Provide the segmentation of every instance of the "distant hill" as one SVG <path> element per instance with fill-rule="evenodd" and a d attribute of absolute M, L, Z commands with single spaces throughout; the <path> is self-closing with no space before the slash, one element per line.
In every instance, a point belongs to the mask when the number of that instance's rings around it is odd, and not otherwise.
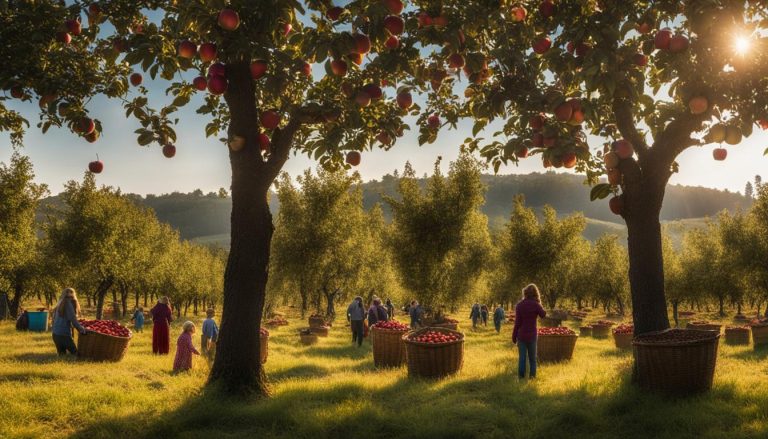
<path fill-rule="evenodd" d="M 518 194 L 523 194 L 528 205 L 537 208 L 550 205 L 563 215 L 578 211 L 583 212 L 587 220 L 586 238 L 594 239 L 606 232 L 626 237 L 626 229 L 621 220 L 609 211 L 606 200 L 591 202 L 589 198 L 589 187 L 583 184 L 583 177 L 574 175 L 549 172 L 523 175 L 507 175 L 501 176 L 485 175 L 481 178 L 487 187 L 486 200 L 482 210 L 489 218 L 490 228 L 499 228 L 508 220 L 514 197 Z M 182 237 L 203 243 L 228 245 L 230 226 L 231 199 L 221 197 L 215 193 L 204 194 L 201 190 L 190 193 L 176 193 L 146 196 L 130 195 L 139 203 L 154 209 L 159 219 L 178 229 Z M 741 194 L 701 187 L 670 185 L 667 189 L 665 201 L 661 214 L 661 220 L 668 223 L 676 241 L 687 228 L 703 225 L 705 217 L 714 215 L 723 209 L 734 210 L 747 208 L 752 202 Z M 387 219 L 391 213 L 382 198 L 383 194 L 396 196 L 397 177 L 388 175 L 379 180 L 374 180 L 363 184 L 363 201 L 366 209 L 381 203 Z M 280 209 L 275 195 L 271 194 L 271 206 L 274 214 Z M 61 204 L 58 197 L 51 197 L 42 204 Z"/>

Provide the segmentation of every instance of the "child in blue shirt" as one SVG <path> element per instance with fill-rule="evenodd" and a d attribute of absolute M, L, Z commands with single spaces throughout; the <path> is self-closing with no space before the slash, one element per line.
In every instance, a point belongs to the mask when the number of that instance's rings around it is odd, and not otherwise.
<path fill-rule="evenodd" d="M 134 328 L 135 332 L 140 333 L 138 332 L 143 332 L 143 328 L 145 319 L 143 309 L 142 307 L 137 307 L 134 312 L 132 316 L 131 320 L 134 324 Z"/>
<path fill-rule="evenodd" d="M 202 324 L 201 345 L 202 356 L 212 359 L 214 357 L 215 349 L 215 344 L 218 338 L 219 329 L 214 319 L 215 312 L 213 309 L 209 309 L 205 312 L 207 317 Z"/>

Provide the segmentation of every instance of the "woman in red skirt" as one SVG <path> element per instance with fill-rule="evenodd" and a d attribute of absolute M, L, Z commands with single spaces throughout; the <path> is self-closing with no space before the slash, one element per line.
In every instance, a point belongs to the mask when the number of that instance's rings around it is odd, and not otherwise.
<path fill-rule="evenodd" d="M 152 349 L 154 354 L 168 355 L 169 351 L 169 327 L 172 320 L 172 312 L 168 297 L 162 297 L 154 307 L 150 311 L 153 320 Z"/>

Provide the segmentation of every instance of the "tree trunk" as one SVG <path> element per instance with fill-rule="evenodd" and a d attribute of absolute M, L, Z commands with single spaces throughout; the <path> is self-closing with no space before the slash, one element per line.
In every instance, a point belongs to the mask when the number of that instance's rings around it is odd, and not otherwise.
<path fill-rule="evenodd" d="M 724 297 L 720 296 L 718 299 L 719 315 L 720 317 L 724 317 L 726 314 L 724 308 Z"/>
<path fill-rule="evenodd" d="M 128 289 L 127 285 L 123 282 L 120 283 L 121 297 L 121 313 L 122 317 L 125 317 L 127 313 L 128 293 Z"/>
<path fill-rule="evenodd" d="M 737 303 L 737 314 L 740 315 L 742 314 L 742 302 L 740 301 L 738 302 Z"/>
<path fill-rule="evenodd" d="M 198 314 L 198 309 L 199 299 L 197 298 L 195 298 L 193 302 L 193 313 L 196 317 Z"/>
<path fill-rule="evenodd" d="M 188 314 L 188 310 L 190 306 L 191 302 L 191 300 L 187 300 L 184 305 L 184 315 L 187 316 Z"/>
<path fill-rule="evenodd" d="M 18 318 L 21 301 L 21 295 L 14 287 L 14 293 L 13 297 L 9 300 L 9 309 L 10 315 L 14 318 Z"/>
<path fill-rule="evenodd" d="M 114 282 L 114 278 L 110 276 L 100 281 L 95 294 L 96 296 L 96 320 L 102 320 L 103 318 L 104 298 Z"/>
<path fill-rule="evenodd" d="M 679 321 L 678 312 L 679 304 L 679 300 L 674 300 L 670 303 L 672 303 L 673 317 L 675 323 L 675 327 L 679 327 Z"/>
<path fill-rule="evenodd" d="M 661 229 L 659 218 L 660 200 L 657 208 L 642 197 L 633 208 L 630 214 L 625 216 L 628 232 L 629 274 L 631 290 L 634 326 L 636 335 L 663 330 L 669 328 L 669 322 L 665 297 L 663 263 L 661 240 Z"/>
<path fill-rule="evenodd" d="M 143 304 L 144 308 L 147 308 L 148 306 L 148 292 L 145 291 L 143 296 Z"/>
<path fill-rule="evenodd" d="M 301 304 L 301 315 L 302 319 L 305 318 L 308 305 L 308 299 L 306 290 L 304 288 L 300 288 Z"/>
<path fill-rule="evenodd" d="M 137 289 L 137 291 L 135 293 L 135 308 L 138 309 L 140 305 L 140 294 Z"/>

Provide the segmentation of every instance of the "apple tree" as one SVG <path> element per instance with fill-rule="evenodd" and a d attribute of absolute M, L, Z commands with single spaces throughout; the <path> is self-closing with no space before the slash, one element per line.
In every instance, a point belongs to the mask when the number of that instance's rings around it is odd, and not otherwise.
<path fill-rule="evenodd" d="M 8 1 L 0 9 L 0 61 L 15 68 L 0 71 L 0 87 L 8 94 L 0 104 L 0 130 L 9 132 L 17 145 L 28 126 L 25 116 L 4 100 L 40 100 L 40 130 L 64 126 L 90 142 L 97 142 L 101 133 L 110 129 L 87 110 L 90 98 L 99 95 L 115 98 L 140 125 L 136 132 L 139 145 L 159 145 L 168 158 L 176 153 L 174 125 L 180 108 L 200 100 L 191 98 L 196 93 L 206 94 L 197 112 L 210 118 L 204 134 L 221 135 L 227 147 L 232 170 L 231 249 L 224 278 L 224 303 L 222 331 L 210 379 L 233 393 L 268 393 L 259 360 L 258 332 L 264 301 L 273 226 L 266 193 L 292 152 L 310 155 L 328 167 L 337 167 L 359 164 L 362 150 L 374 147 L 389 148 L 406 128 L 402 117 L 418 110 L 410 93 L 425 86 L 418 40 L 410 35 L 419 30 L 412 12 L 404 12 L 401 0 L 357 0 L 344 7 L 334 7 L 327 1 L 266 0 L 262 1 L 130 0 L 43 0 L 34 2 Z M 144 84 L 151 79 L 165 85 L 169 99 L 156 101 Z M 92 171 L 103 172 L 104 163 L 93 163 Z M 383 92 L 384 87 L 399 87 Z"/>
<path fill-rule="evenodd" d="M 445 31 L 434 36 L 444 42 L 432 57 L 437 69 L 446 72 L 462 68 L 469 84 L 461 97 L 446 91 L 429 100 L 426 114 L 438 114 L 452 123 L 463 117 L 475 120 L 474 133 L 478 135 L 485 126 L 500 127 L 492 136 L 468 138 L 466 144 L 480 153 L 496 168 L 537 154 L 544 166 L 572 168 L 584 173 L 593 187 L 592 198 L 612 197 L 610 209 L 625 220 L 628 228 L 629 274 L 636 334 L 669 328 L 665 296 L 659 215 L 669 177 L 679 169 L 675 159 L 686 149 L 712 144 L 736 145 L 751 134 L 755 125 L 767 126 L 768 114 L 768 67 L 765 34 L 768 12 L 763 1 L 693 1 L 541 0 L 490 2 L 458 0 L 416 3 L 422 8 L 419 17 L 427 24 L 436 16 L 443 17 Z M 421 141 L 431 142 L 429 121 L 424 121 Z M 725 158 L 728 150 L 720 145 L 712 153 L 717 161 Z M 451 45 L 451 36 L 459 33 L 464 47 Z M 602 146 L 587 135 L 608 139 Z M 599 183 L 600 175 L 607 174 L 608 183 Z"/>

